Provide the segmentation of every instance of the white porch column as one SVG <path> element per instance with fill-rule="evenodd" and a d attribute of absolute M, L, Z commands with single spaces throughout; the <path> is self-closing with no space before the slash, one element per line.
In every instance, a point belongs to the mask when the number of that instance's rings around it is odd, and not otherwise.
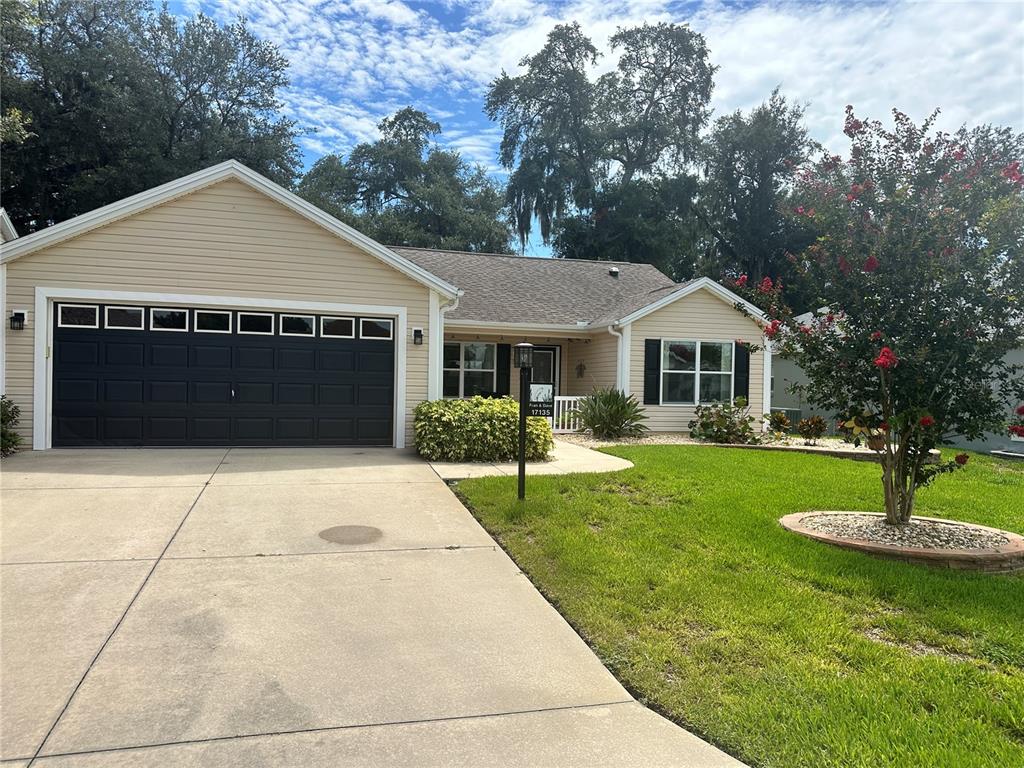
<path fill-rule="evenodd" d="M 429 294 L 428 362 L 428 400 L 435 400 L 440 399 L 442 391 L 443 333 L 444 317 L 440 305 L 440 298 L 437 292 L 431 290 Z"/>
<path fill-rule="evenodd" d="M 617 388 L 628 396 L 630 393 L 630 372 L 631 350 L 631 324 L 626 324 L 621 328 L 618 343 L 617 374 Z"/>

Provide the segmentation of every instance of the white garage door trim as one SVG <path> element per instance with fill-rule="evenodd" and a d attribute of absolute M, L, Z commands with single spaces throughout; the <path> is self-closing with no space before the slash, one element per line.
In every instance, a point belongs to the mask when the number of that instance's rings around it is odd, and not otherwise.
<path fill-rule="evenodd" d="M 363 314 L 392 317 L 395 321 L 395 360 L 394 447 L 405 448 L 407 307 L 303 301 L 201 294 L 179 294 L 115 291 L 37 286 L 35 290 L 35 315 L 33 369 L 33 449 L 42 450 L 52 448 L 52 401 L 50 397 L 52 376 L 52 306 L 54 301 L 87 301 L 96 302 L 218 306 L 238 308 L 253 308 L 278 311 L 301 311 L 325 313 Z"/>

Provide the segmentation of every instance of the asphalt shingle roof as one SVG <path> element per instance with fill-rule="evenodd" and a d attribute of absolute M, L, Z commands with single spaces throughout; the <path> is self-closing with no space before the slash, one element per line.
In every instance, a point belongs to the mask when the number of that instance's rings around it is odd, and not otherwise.
<path fill-rule="evenodd" d="M 648 264 L 513 256 L 390 246 L 390 249 L 465 292 L 457 309 L 446 315 L 447 319 L 507 323 L 574 325 L 582 323 L 589 325 L 609 324 L 683 286 Z M 609 273 L 614 266 L 620 271 L 616 278 Z"/>

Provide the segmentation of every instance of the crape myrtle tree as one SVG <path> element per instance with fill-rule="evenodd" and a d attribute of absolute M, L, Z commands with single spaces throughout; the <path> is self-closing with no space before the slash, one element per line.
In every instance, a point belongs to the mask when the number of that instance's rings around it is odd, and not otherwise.
<path fill-rule="evenodd" d="M 792 259 L 803 288 L 821 309 L 801 316 L 786 301 L 789 288 L 767 278 L 750 286 L 742 274 L 735 282 L 766 307 L 769 323 L 764 331 L 779 353 L 800 365 L 810 382 L 803 389 L 811 403 L 836 412 L 842 428 L 880 454 L 887 523 L 899 525 L 911 520 L 916 489 L 968 462 L 965 453 L 948 462 L 929 461 L 929 451 L 956 434 L 975 440 L 987 431 L 1005 429 L 1008 407 L 1024 400 L 1024 367 L 1006 362 L 1007 352 L 1024 345 L 1024 176 L 1021 170 L 1024 139 L 1008 130 L 984 126 L 951 134 L 932 131 L 937 112 L 919 126 L 897 110 L 892 131 L 879 122 L 858 119 L 848 106 L 844 131 L 852 141 L 849 160 L 829 155 L 804 170 L 798 178 L 794 215 L 812 220 L 820 236 Z"/>

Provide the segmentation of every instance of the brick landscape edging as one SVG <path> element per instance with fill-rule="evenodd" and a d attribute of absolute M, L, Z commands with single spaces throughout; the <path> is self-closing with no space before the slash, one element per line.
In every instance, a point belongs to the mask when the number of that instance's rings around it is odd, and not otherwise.
<path fill-rule="evenodd" d="M 813 511 L 786 515 L 778 520 L 783 527 L 800 535 L 837 546 L 864 552 L 881 557 L 937 567 L 992 572 L 1008 572 L 1024 569 L 1024 537 L 1012 532 L 976 524 L 937 518 L 915 516 L 915 519 L 958 525 L 999 534 L 1010 540 L 996 548 L 976 550 L 928 548 L 878 543 L 842 537 L 809 528 L 802 522 L 808 517 L 826 514 L 831 515 L 854 514 L 882 517 L 882 513 L 829 511 Z"/>

